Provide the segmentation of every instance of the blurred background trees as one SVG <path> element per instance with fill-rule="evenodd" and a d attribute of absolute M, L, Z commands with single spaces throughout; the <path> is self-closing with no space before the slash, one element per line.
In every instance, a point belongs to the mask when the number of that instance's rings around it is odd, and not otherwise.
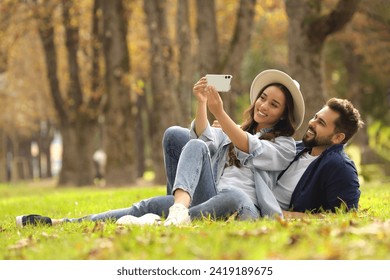
<path fill-rule="evenodd" d="M 383 166 L 382 172 L 387 172 L 390 159 L 389 128 L 390 84 L 389 79 L 390 67 L 387 61 L 390 55 L 390 8 L 386 0 L 301 0 L 269 0 L 265 1 L 245 0 L 85 0 L 2 0 L 0 6 L 0 181 L 14 181 L 55 176 L 60 186 L 83 186 L 93 184 L 95 172 L 92 157 L 96 150 L 103 149 L 107 154 L 106 182 L 110 185 L 126 185 L 135 183 L 147 171 L 153 172 L 156 185 L 165 183 L 161 141 L 165 129 L 172 125 L 188 126 L 193 117 L 192 85 L 202 76 L 208 73 L 228 73 L 234 75 L 231 92 L 222 95 L 225 108 L 237 123 L 241 122 L 240 112 L 249 105 L 249 88 L 254 77 L 265 68 L 276 68 L 286 71 L 299 81 L 306 101 L 306 121 L 332 96 L 349 98 L 360 110 L 367 125 L 353 141 L 361 154 L 362 174 L 368 174 L 372 165 Z M 301 137 L 303 129 L 296 134 L 297 140 Z"/>

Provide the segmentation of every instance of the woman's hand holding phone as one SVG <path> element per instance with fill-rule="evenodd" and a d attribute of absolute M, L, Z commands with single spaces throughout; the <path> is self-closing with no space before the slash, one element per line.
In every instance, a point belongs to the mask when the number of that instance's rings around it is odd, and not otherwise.
<path fill-rule="evenodd" d="M 205 103 L 207 102 L 207 81 L 205 77 L 203 77 L 194 85 L 193 89 L 193 93 L 195 96 L 198 102 Z"/>

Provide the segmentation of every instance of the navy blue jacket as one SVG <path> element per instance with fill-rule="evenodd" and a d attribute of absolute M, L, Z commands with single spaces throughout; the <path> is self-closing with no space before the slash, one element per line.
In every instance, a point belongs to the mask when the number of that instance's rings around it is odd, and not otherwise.
<path fill-rule="evenodd" d="M 310 211 L 311 212 L 317 212 L 322 210 L 335 212 L 337 208 L 343 208 L 347 210 L 358 209 L 358 204 L 360 195 L 358 175 L 353 161 L 345 154 L 343 145 L 333 145 L 327 149 L 316 159 L 309 165 L 299 181 L 292 195 L 290 206 L 291 211 L 302 212 Z M 304 146 L 302 142 L 297 142 L 297 155 L 294 160 L 295 162 L 303 152 L 308 151 Z"/>

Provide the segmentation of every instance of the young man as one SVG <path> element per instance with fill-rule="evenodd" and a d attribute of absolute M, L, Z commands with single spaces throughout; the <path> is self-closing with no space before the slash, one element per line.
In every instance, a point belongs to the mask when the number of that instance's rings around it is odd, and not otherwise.
<path fill-rule="evenodd" d="M 357 209 L 360 195 L 358 175 L 354 163 L 344 152 L 344 146 L 351 138 L 364 124 L 359 113 L 348 100 L 332 98 L 326 104 L 309 122 L 308 128 L 301 142 L 297 142 L 297 155 L 288 168 L 279 175 L 274 192 L 283 210 L 289 210 L 283 212 L 286 218 L 303 216 L 303 212 L 317 213 L 323 211 L 351 210 Z M 288 208 L 284 207 L 289 199 L 289 190 L 293 190 Z"/>

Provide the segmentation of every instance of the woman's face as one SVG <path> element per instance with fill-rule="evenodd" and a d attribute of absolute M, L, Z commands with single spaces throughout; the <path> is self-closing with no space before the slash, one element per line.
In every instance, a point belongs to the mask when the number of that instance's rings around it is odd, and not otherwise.
<path fill-rule="evenodd" d="M 263 92 L 255 102 L 254 119 L 258 124 L 257 131 L 263 128 L 267 128 L 272 127 L 282 118 L 286 105 L 286 100 L 283 92 L 278 87 L 274 86 L 268 86 Z"/>

